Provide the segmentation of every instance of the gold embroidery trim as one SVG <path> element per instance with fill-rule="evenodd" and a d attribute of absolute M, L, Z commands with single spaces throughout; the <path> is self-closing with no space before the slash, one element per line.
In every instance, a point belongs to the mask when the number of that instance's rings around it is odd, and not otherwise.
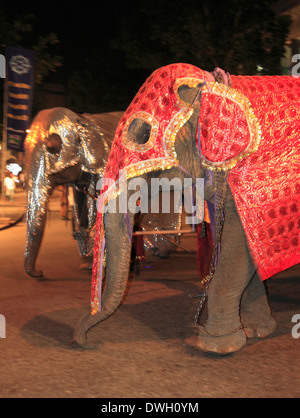
<path fill-rule="evenodd" d="M 245 115 L 250 135 L 250 142 L 246 149 L 236 156 L 221 162 L 213 162 L 208 160 L 202 154 L 201 158 L 201 162 L 203 166 L 212 170 L 226 171 L 231 169 L 237 165 L 239 161 L 257 151 L 261 140 L 261 127 L 250 102 L 247 97 L 235 89 L 219 83 L 207 82 L 203 89 L 203 93 L 216 94 L 234 102 L 241 108 Z"/>
<path fill-rule="evenodd" d="M 145 152 L 151 149 L 155 143 L 158 131 L 159 124 L 155 118 L 148 113 L 140 111 L 130 116 L 125 125 L 123 130 L 122 135 L 121 141 L 126 148 L 134 151 L 141 152 Z M 144 144 L 139 144 L 132 141 L 128 139 L 127 134 L 128 136 L 128 130 L 131 124 L 135 119 L 141 119 L 147 123 L 151 126 L 151 130 L 149 140 Z"/>

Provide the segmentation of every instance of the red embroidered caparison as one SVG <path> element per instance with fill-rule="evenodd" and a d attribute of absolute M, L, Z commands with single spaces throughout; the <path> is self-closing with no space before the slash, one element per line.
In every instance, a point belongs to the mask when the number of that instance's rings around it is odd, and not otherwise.
<path fill-rule="evenodd" d="M 298 263 L 300 258 L 298 241 L 299 231 L 299 213 L 298 209 L 300 188 L 299 177 L 300 79 L 282 76 L 270 77 L 255 77 L 231 76 L 232 88 L 215 82 L 211 74 L 189 64 L 173 64 L 156 70 L 145 82 L 126 111 L 117 128 L 105 172 L 105 177 L 118 182 L 120 169 L 127 179 L 156 170 L 167 169 L 179 165 L 175 149 L 176 134 L 193 113 L 193 106 L 183 102 L 179 97 L 178 90 L 181 85 L 197 86 L 201 83 L 206 82 L 202 92 L 199 122 L 201 127 L 201 144 L 202 164 L 211 170 L 229 170 L 229 182 L 248 241 L 252 256 L 262 280 Z M 100 309 L 102 272 L 99 261 L 103 259 L 105 233 L 103 223 L 103 217 L 100 212 L 97 217 L 92 280 L 91 309 L 94 314 Z M 149 140 L 143 145 L 131 141 L 127 134 L 132 121 L 140 117 L 152 127 Z M 111 194 L 109 198 L 113 198 L 116 194 Z"/>

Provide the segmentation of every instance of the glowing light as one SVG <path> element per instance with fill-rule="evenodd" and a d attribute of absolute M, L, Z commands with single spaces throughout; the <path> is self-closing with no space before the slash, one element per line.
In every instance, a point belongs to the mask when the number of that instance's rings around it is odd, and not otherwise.
<path fill-rule="evenodd" d="M 22 171 L 22 167 L 19 164 L 15 163 L 11 163 L 6 166 L 6 169 L 12 173 L 12 174 L 16 176 Z"/>

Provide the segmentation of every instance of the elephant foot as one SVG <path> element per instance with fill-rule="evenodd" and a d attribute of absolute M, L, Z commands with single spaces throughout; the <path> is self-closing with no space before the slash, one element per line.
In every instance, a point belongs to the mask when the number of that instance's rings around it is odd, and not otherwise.
<path fill-rule="evenodd" d="M 201 351 L 222 354 L 227 354 L 235 352 L 239 350 L 246 345 L 247 339 L 243 329 L 240 328 L 229 334 L 225 335 L 215 336 L 208 333 L 201 325 L 199 335 L 196 342 L 196 348 L 200 349 Z"/>
<path fill-rule="evenodd" d="M 28 268 L 26 269 L 26 273 L 30 276 L 34 278 L 39 278 L 43 277 L 43 273 L 42 271 Z"/>
<path fill-rule="evenodd" d="M 243 328 L 245 333 L 248 338 L 264 338 L 271 334 L 275 331 L 277 327 L 277 323 L 275 319 L 270 315 L 263 318 L 259 317 L 256 318 L 252 316 L 247 317 L 247 316 L 242 317 Z"/>

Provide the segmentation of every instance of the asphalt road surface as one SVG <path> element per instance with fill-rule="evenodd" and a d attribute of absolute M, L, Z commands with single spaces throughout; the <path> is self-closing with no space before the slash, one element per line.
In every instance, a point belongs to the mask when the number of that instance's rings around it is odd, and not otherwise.
<path fill-rule="evenodd" d="M 166 261 L 149 255 L 141 267 L 141 272 L 131 280 L 126 299 L 115 314 L 89 332 L 89 350 L 71 349 L 70 343 L 75 325 L 84 313 L 88 310 L 90 297 L 90 272 L 79 270 L 80 260 L 76 243 L 71 234 L 71 225 L 60 219 L 58 212 L 53 211 L 49 218 L 37 267 L 44 271 L 45 277 L 42 281 L 27 277 L 23 269 L 23 259 L 25 239 L 25 221 L 0 232 L 0 254 L 1 260 L 0 287 L 0 314 L 6 318 L 6 338 L 0 339 L 0 398 L 101 398 L 102 402 L 107 398 L 166 398 L 179 400 L 185 398 L 225 398 L 234 397 L 261 398 L 274 397 L 279 398 L 300 397 L 300 338 L 293 338 L 292 329 L 298 324 L 292 323 L 293 316 L 300 313 L 300 270 L 299 265 L 268 280 L 271 304 L 274 315 L 278 322 L 278 328 L 273 335 L 263 340 L 257 339 L 249 340 L 247 346 L 237 353 L 221 357 L 217 355 L 201 353 L 186 343 L 195 334 L 194 317 L 199 301 L 188 296 L 199 289 L 195 254 L 176 252 Z"/>

